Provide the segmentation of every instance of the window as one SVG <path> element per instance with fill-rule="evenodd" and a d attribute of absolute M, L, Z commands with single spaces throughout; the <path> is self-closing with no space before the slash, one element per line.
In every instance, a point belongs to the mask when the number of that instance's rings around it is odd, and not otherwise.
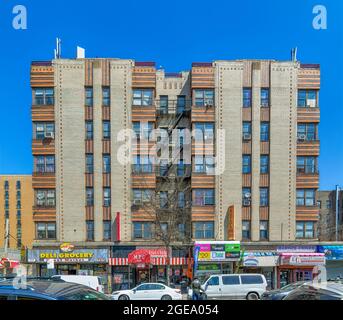
<path fill-rule="evenodd" d="M 250 135 L 251 137 L 252 130 L 252 126 L 251 122 L 243 122 L 243 139 L 245 140 L 246 135 Z"/>
<path fill-rule="evenodd" d="M 107 241 L 111 240 L 111 221 L 103 221 L 103 238 L 106 242 Z"/>
<path fill-rule="evenodd" d="M 185 235 L 185 224 L 183 223 L 179 224 L 178 225 L 178 236 L 180 239 L 184 239 Z"/>
<path fill-rule="evenodd" d="M 242 238 L 243 240 L 247 240 L 250 239 L 250 221 L 246 220 L 243 220 L 242 223 Z"/>
<path fill-rule="evenodd" d="M 193 238 L 198 239 L 213 239 L 214 237 L 214 222 L 193 222 Z"/>
<path fill-rule="evenodd" d="M 184 165 L 184 160 L 181 159 L 177 165 L 177 176 L 180 177 L 184 176 L 186 173 L 186 168 L 187 168 L 185 164 Z"/>
<path fill-rule="evenodd" d="M 106 186 L 103 190 L 103 203 L 104 207 L 110 207 L 111 205 L 111 189 L 107 187 Z"/>
<path fill-rule="evenodd" d="M 151 239 L 152 237 L 152 223 L 148 222 L 133 222 L 133 238 L 136 239 Z"/>
<path fill-rule="evenodd" d="M 102 90 L 102 105 L 104 106 L 108 106 L 106 107 L 110 106 L 110 88 L 108 87 L 103 87 Z"/>
<path fill-rule="evenodd" d="M 317 173 L 317 157 L 307 156 L 298 156 L 297 159 L 297 173 L 313 174 Z"/>
<path fill-rule="evenodd" d="M 269 189 L 267 188 L 260 188 L 260 205 L 261 207 L 265 207 L 269 205 Z"/>
<path fill-rule="evenodd" d="M 151 202 L 153 200 L 152 198 L 153 194 L 153 190 L 149 189 L 133 189 L 133 201 L 136 205 L 147 202 Z"/>
<path fill-rule="evenodd" d="M 300 221 L 296 223 L 296 238 L 302 239 L 303 238 L 314 238 L 314 222 L 310 221 L 304 222 L 300 222 Z"/>
<path fill-rule="evenodd" d="M 94 189 L 90 187 L 87 187 L 86 190 L 86 205 L 89 206 L 93 206 L 94 204 Z"/>
<path fill-rule="evenodd" d="M 260 173 L 263 174 L 268 174 L 269 172 L 269 156 L 267 155 L 261 155 L 260 160 Z"/>
<path fill-rule="evenodd" d="M 86 222 L 86 241 L 94 241 L 94 221 L 89 220 L 87 221 Z"/>
<path fill-rule="evenodd" d="M 168 196 L 168 192 L 166 191 L 161 191 L 159 196 L 160 200 L 160 208 L 164 209 L 167 208 L 168 208 L 169 204 Z"/>
<path fill-rule="evenodd" d="M 239 285 L 240 283 L 240 281 L 239 276 L 223 276 L 222 279 L 223 284 L 226 285 Z"/>
<path fill-rule="evenodd" d="M 332 207 L 332 201 L 330 200 L 326 200 L 326 207 L 327 209 L 331 209 Z"/>
<path fill-rule="evenodd" d="M 161 95 L 160 98 L 160 110 L 161 114 L 168 114 L 168 96 L 166 95 Z"/>
<path fill-rule="evenodd" d="M 261 88 L 261 107 L 269 107 L 270 105 L 270 96 L 269 92 L 270 94 L 269 88 Z"/>
<path fill-rule="evenodd" d="M 88 140 L 92 140 L 93 138 L 93 121 L 86 121 L 86 139 Z"/>
<path fill-rule="evenodd" d="M 36 189 L 35 192 L 35 205 L 39 207 L 55 207 L 55 190 L 53 189 L 46 189 L 48 190 L 40 189 Z"/>
<path fill-rule="evenodd" d="M 178 194 L 178 208 L 184 208 L 186 203 L 185 196 L 185 192 L 179 191 Z"/>
<path fill-rule="evenodd" d="M 251 172 L 251 155 L 243 155 L 242 168 L 243 175 L 244 174 L 250 174 Z"/>
<path fill-rule="evenodd" d="M 268 221 L 262 221 L 261 219 L 260 224 L 260 240 L 268 240 Z"/>
<path fill-rule="evenodd" d="M 211 141 L 213 141 L 214 137 L 214 123 L 209 123 L 203 122 L 205 123 L 196 123 L 194 124 L 195 134 L 195 138 L 196 142 Z"/>
<path fill-rule="evenodd" d="M 55 129 L 54 127 L 54 123 L 44 122 L 35 122 L 33 125 L 33 130 L 34 130 L 33 134 L 33 138 L 37 140 L 43 140 L 48 135 L 53 137 Z"/>
<path fill-rule="evenodd" d="M 4 183 L 4 189 L 7 190 L 9 189 L 9 181 L 6 180 Z"/>
<path fill-rule="evenodd" d="M 269 141 L 269 122 L 261 122 L 261 129 L 260 136 L 260 140 L 263 142 Z"/>
<path fill-rule="evenodd" d="M 194 172 L 199 173 L 205 173 L 208 175 L 213 175 L 215 171 L 215 167 L 214 158 L 213 156 L 195 156 L 194 161 Z"/>
<path fill-rule="evenodd" d="M 186 96 L 182 95 L 178 95 L 180 96 L 177 96 L 177 114 L 179 114 L 185 111 L 186 107 Z"/>
<path fill-rule="evenodd" d="M 251 188 L 249 187 L 246 187 L 242 188 L 242 200 L 243 206 L 250 206 L 251 202 Z"/>
<path fill-rule="evenodd" d="M 317 107 L 318 107 L 317 91 L 315 90 L 298 90 L 298 107 L 306 108 Z"/>
<path fill-rule="evenodd" d="M 35 166 L 34 171 L 36 173 L 54 173 L 55 171 L 55 157 L 53 156 L 35 156 L 34 159 Z"/>
<path fill-rule="evenodd" d="M 86 173 L 91 174 L 93 173 L 94 169 L 94 158 L 93 154 L 86 154 Z"/>
<path fill-rule="evenodd" d="M 103 173 L 110 173 L 111 171 L 111 156 L 108 154 L 104 154 L 103 157 Z"/>
<path fill-rule="evenodd" d="M 40 240 L 43 239 L 56 239 L 56 225 L 55 223 L 37 222 L 36 225 L 36 239 Z"/>
<path fill-rule="evenodd" d="M 313 123 L 299 123 L 297 127 L 297 134 L 298 140 L 313 141 L 317 140 L 317 125 Z"/>
<path fill-rule="evenodd" d="M 153 90 L 149 89 L 134 89 L 133 92 L 133 106 L 152 106 L 153 98 Z"/>
<path fill-rule="evenodd" d="M 244 284 L 263 284 L 263 278 L 261 276 L 257 275 L 241 275 L 241 283 Z"/>
<path fill-rule="evenodd" d="M 91 87 L 86 87 L 85 90 L 85 105 L 89 107 L 92 107 L 93 105 L 93 88 Z"/>
<path fill-rule="evenodd" d="M 133 169 L 134 173 L 152 173 L 153 171 L 153 164 L 152 166 L 153 160 L 154 159 L 149 156 L 142 156 L 138 155 L 133 157 Z"/>
<path fill-rule="evenodd" d="M 208 106 L 214 106 L 214 90 L 210 89 L 196 89 L 195 91 L 194 89 L 195 105 L 195 106 L 199 107 Z"/>
<path fill-rule="evenodd" d="M 110 139 L 111 135 L 111 130 L 110 121 L 103 121 L 103 139 Z"/>
<path fill-rule="evenodd" d="M 34 89 L 33 92 L 34 97 L 33 98 L 34 102 L 32 103 L 35 105 L 54 105 L 54 89 L 52 88 L 40 88 L 38 89 Z"/>
<path fill-rule="evenodd" d="M 250 108 L 252 105 L 252 89 L 250 88 L 243 88 L 243 107 L 246 108 Z"/>
<path fill-rule="evenodd" d="M 315 200 L 315 189 L 297 189 L 297 198 L 296 202 L 297 206 L 315 206 L 316 201 Z"/>
<path fill-rule="evenodd" d="M 193 189 L 194 205 L 197 206 L 215 205 L 214 194 L 214 189 Z"/>
<path fill-rule="evenodd" d="M 152 122 L 142 122 L 141 125 L 142 135 L 144 140 L 151 141 L 153 139 L 152 134 L 153 129 L 154 131 L 154 123 Z"/>

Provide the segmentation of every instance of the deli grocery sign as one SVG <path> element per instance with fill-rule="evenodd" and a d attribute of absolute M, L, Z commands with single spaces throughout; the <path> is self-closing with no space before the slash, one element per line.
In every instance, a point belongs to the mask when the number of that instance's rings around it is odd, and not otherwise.
<path fill-rule="evenodd" d="M 199 241 L 201 242 L 195 242 L 194 246 L 199 248 L 198 260 L 199 262 L 210 261 L 236 261 L 240 259 L 240 242 L 236 241 L 219 241 L 205 242 Z"/>
<path fill-rule="evenodd" d="M 106 249 L 75 249 L 69 252 L 65 252 L 61 250 L 51 249 L 44 249 L 40 250 L 38 249 L 33 249 L 28 251 L 28 263 L 47 263 L 51 258 L 56 263 L 107 263 L 109 256 L 109 251 Z"/>

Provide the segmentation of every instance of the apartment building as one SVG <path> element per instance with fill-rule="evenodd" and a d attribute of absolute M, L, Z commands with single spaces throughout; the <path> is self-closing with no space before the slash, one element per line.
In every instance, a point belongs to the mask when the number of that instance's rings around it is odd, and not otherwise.
<path fill-rule="evenodd" d="M 189 71 L 172 74 L 156 68 L 155 63 L 120 59 L 57 59 L 50 62 L 33 62 L 31 68 L 33 139 L 34 170 L 33 179 L 35 202 L 33 217 L 38 235 L 35 245 L 39 248 L 56 246 L 64 242 L 70 242 L 80 247 L 108 248 L 119 273 L 122 265 L 128 265 L 129 253 L 145 248 L 156 265 L 156 274 L 163 273 L 158 266 L 164 263 L 169 256 L 163 249 L 165 234 L 173 234 L 169 239 L 171 244 L 177 243 L 170 262 L 174 271 L 189 258 L 188 246 L 194 240 L 237 240 L 247 244 L 294 242 L 298 240 L 315 240 L 319 211 L 315 201 L 319 178 L 318 169 L 319 141 L 318 137 L 320 73 L 319 65 L 290 61 L 254 60 L 216 61 L 209 63 L 193 63 Z M 122 130 L 133 130 L 134 141 Z"/>
<path fill-rule="evenodd" d="M 21 249 L 22 247 L 31 248 L 34 238 L 34 227 L 32 210 L 33 204 L 32 175 L 0 175 L 0 248 L 3 250 L 6 246 L 5 244 L 7 240 L 7 249 Z M 8 222 L 6 228 L 6 220 Z"/>
<path fill-rule="evenodd" d="M 317 203 L 319 208 L 320 216 L 319 224 L 318 235 L 320 241 L 342 241 L 343 239 L 343 221 L 342 217 L 343 209 L 343 191 L 339 191 L 338 206 L 338 229 L 337 227 L 338 235 L 338 239 L 336 240 L 336 190 L 327 191 L 323 190 L 317 191 Z"/>

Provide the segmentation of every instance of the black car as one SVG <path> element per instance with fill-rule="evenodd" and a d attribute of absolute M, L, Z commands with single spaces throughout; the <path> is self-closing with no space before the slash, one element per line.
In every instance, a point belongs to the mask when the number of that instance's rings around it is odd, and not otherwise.
<path fill-rule="evenodd" d="M 61 281 L 51 280 L 28 280 L 23 283 L 16 283 L 14 279 L 0 282 L 0 301 L 7 300 L 110 300 L 109 297 L 86 286 Z"/>
<path fill-rule="evenodd" d="M 283 300 L 343 300 L 343 285 L 340 283 L 327 282 L 320 284 L 306 284 L 290 292 Z"/>
<path fill-rule="evenodd" d="M 279 289 L 277 289 L 264 292 L 261 298 L 263 300 L 281 300 L 285 298 L 290 292 L 298 288 L 304 284 L 306 282 L 302 281 L 301 282 L 297 282 L 289 284 Z"/>

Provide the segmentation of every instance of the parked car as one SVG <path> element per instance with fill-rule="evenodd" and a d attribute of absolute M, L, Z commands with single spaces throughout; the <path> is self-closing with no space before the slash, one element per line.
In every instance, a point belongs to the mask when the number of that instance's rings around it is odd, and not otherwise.
<path fill-rule="evenodd" d="M 261 298 L 263 300 L 281 300 L 285 298 L 290 292 L 306 283 L 305 281 L 299 281 L 301 282 L 297 282 L 289 284 L 279 289 L 271 290 L 264 292 Z"/>
<path fill-rule="evenodd" d="M 290 292 L 283 300 L 343 300 L 343 285 L 340 283 L 330 282 L 320 283 L 322 284 L 313 283 L 305 284 Z"/>
<path fill-rule="evenodd" d="M 130 290 L 125 290 L 117 291 L 113 292 L 111 296 L 113 300 L 182 300 L 181 290 L 177 289 L 174 289 L 160 283 L 144 283 Z"/>
<path fill-rule="evenodd" d="M 222 275 L 213 275 L 204 281 L 201 287 L 205 292 L 207 299 L 239 299 L 256 300 L 260 299 L 262 295 L 266 290 L 267 286 L 267 282 L 265 276 L 261 274 L 224 274 Z M 188 293 L 188 298 L 192 297 L 192 290 L 190 289 Z"/>
<path fill-rule="evenodd" d="M 109 297 L 86 286 L 62 281 L 57 279 L 52 279 L 48 280 L 29 280 L 25 283 L 16 286 L 13 281 L 8 280 L 0 283 L 0 301 L 3 300 L 111 300 Z"/>
<path fill-rule="evenodd" d="M 102 283 L 102 279 L 101 278 L 97 276 L 79 275 L 56 275 L 51 277 L 54 279 L 61 279 L 66 282 L 84 285 L 89 287 L 99 292 L 104 293 L 104 287 Z"/>

